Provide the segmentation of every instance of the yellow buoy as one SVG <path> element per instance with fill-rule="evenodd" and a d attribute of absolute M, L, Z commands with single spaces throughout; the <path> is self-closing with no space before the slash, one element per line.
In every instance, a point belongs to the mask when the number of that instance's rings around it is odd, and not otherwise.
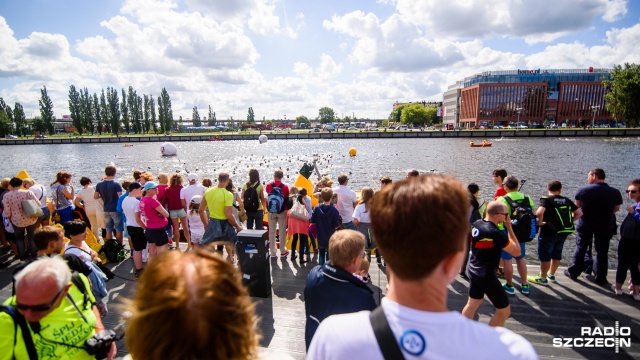
<path fill-rule="evenodd" d="M 355 147 L 351 147 L 349 150 L 349 155 L 353 157 L 356 156 L 357 152 L 357 151 Z"/>

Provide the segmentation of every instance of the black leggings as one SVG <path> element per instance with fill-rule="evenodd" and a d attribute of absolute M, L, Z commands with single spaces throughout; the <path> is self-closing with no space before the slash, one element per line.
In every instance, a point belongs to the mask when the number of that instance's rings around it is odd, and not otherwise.
<path fill-rule="evenodd" d="M 291 252 L 292 250 L 292 256 L 295 256 L 296 252 L 296 247 L 298 242 L 298 238 L 300 243 L 299 254 L 301 258 L 304 256 L 304 252 L 308 242 L 308 238 L 306 234 L 296 233 L 297 234 L 293 234 Z"/>
<path fill-rule="evenodd" d="M 640 260 L 640 243 L 637 239 L 621 238 L 618 247 L 618 265 L 616 273 L 616 283 L 624 284 L 626 278 L 627 270 L 629 270 L 631 274 L 631 278 L 633 285 L 640 285 L 640 271 L 638 267 Z"/>

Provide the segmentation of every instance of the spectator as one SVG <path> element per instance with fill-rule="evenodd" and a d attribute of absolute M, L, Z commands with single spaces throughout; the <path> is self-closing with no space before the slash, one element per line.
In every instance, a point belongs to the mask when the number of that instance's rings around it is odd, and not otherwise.
<path fill-rule="evenodd" d="M 124 222 L 123 222 L 121 214 L 116 211 L 117 203 L 118 199 L 123 191 L 121 185 L 115 181 L 116 169 L 114 165 L 105 166 L 105 178 L 96 185 L 96 190 L 94 194 L 94 199 L 103 199 L 104 216 L 106 229 L 106 238 L 111 240 L 114 231 L 116 240 L 122 245 L 123 241 Z"/>
<path fill-rule="evenodd" d="M 328 187 L 324 187 L 321 192 L 321 198 L 323 203 L 315 207 L 311 216 L 310 223 L 316 225 L 318 247 L 319 251 L 319 264 L 324 265 L 325 261 L 329 261 L 329 255 L 326 250 L 329 248 L 329 241 L 336 229 L 341 223 L 340 215 L 335 207 L 331 202 L 333 195 L 333 191 Z"/>
<path fill-rule="evenodd" d="M 59 223 L 63 224 L 68 221 L 73 221 L 73 211 L 72 202 L 74 198 L 74 188 L 71 182 L 72 176 L 70 173 L 61 171 L 56 174 L 56 179 L 50 186 L 50 190 L 52 198 L 52 202 L 54 207 L 53 209 L 57 211 L 60 217 Z"/>
<path fill-rule="evenodd" d="M 267 206 L 266 200 L 264 194 L 264 189 L 260 181 L 259 171 L 255 169 L 249 169 L 249 180 L 244 185 L 241 192 L 241 197 L 243 201 L 247 215 L 247 229 L 253 229 L 262 230 L 263 228 L 264 211 Z"/>
<path fill-rule="evenodd" d="M 154 198 L 157 194 L 157 184 L 151 181 L 147 181 L 143 188 L 145 195 L 140 201 L 139 206 L 140 211 L 136 222 L 145 230 L 145 234 L 148 244 L 148 262 L 151 263 L 155 256 L 167 250 L 168 242 L 168 237 L 165 228 L 168 223 L 167 219 L 169 214 L 160 203 Z M 141 220 L 143 216 L 144 221 Z"/>
<path fill-rule="evenodd" d="M 19 259 L 26 260 L 28 257 L 35 258 L 37 254 L 37 250 L 35 246 L 33 238 L 35 229 L 38 225 L 38 218 L 27 217 L 24 212 L 22 205 L 22 201 L 27 200 L 34 200 L 40 208 L 40 203 L 34 194 L 30 191 L 20 189 L 23 181 L 19 178 L 15 177 L 10 180 L 8 187 L 10 192 L 4 194 L 3 201 L 4 215 L 10 220 L 15 234 L 17 255 Z M 25 250 L 25 239 L 27 244 Z"/>
<path fill-rule="evenodd" d="M 38 199 L 40 203 L 43 214 L 38 220 L 38 225 L 46 226 L 49 225 L 50 214 L 50 210 L 47 204 L 47 192 L 44 186 L 35 182 L 32 178 L 23 179 L 23 187 L 28 190 L 34 193 L 34 194 Z"/>
<path fill-rule="evenodd" d="M 98 228 L 96 213 L 97 215 L 97 201 L 94 196 L 95 192 L 95 188 L 92 186 L 92 182 L 90 178 L 86 177 L 82 177 L 80 180 L 80 185 L 84 187 L 76 195 L 74 202 L 77 208 L 83 209 L 89 221 L 90 227 L 92 231 L 95 236 L 96 240 L 99 239 L 99 226 Z"/>
<path fill-rule="evenodd" d="M 369 261 L 373 250 L 375 253 L 376 259 L 378 264 L 382 263 L 381 257 L 375 246 L 373 238 L 371 235 L 371 219 L 370 214 L 371 204 L 374 193 L 372 188 L 368 187 L 363 187 L 361 190 L 361 199 L 359 204 L 355 208 L 353 214 L 353 222 L 359 232 L 360 232 L 364 235 L 366 247 L 369 251 L 367 252 Z"/>
<path fill-rule="evenodd" d="M 345 229 L 349 229 L 356 230 L 356 227 L 353 222 L 352 219 L 354 208 L 359 204 L 355 192 L 348 187 L 349 180 L 346 174 L 341 174 L 338 178 L 339 186 L 333 189 L 334 194 L 337 194 L 337 203 L 336 207 L 342 219 L 342 224 Z"/>
<path fill-rule="evenodd" d="M 286 243 L 285 239 L 287 214 L 286 200 L 289 196 L 289 186 L 282 181 L 283 173 L 282 169 L 276 169 L 274 173 L 273 181 L 269 182 L 266 186 L 266 191 L 268 195 L 267 201 L 269 236 L 269 250 L 272 258 L 276 258 L 276 231 L 283 235 L 279 236 L 280 254 L 281 258 L 286 258 L 289 252 L 286 248 Z"/>

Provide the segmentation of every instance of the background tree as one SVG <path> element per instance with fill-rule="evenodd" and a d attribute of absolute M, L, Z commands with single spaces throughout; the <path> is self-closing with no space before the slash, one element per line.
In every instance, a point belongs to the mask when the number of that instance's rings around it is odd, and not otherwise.
<path fill-rule="evenodd" d="M 252 107 L 250 107 L 248 108 L 247 121 L 249 123 L 255 123 L 255 115 Z"/>
<path fill-rule="evenodd" d="M 208 126 L 215 126 L 216 124 L 216 119 L 215 112 L 212 111 L 211 105 L 209 105 L 209 109 L 207 121 L 208 121 Z"/>
<path fill-rule="evenodd" d="M 395 108 L 390 114 L 388 120 L 396 124 L 402 122 L 402 114 L 403 108 L 408 105 L 406 103 L 405 105 L 401 105 Z"/>
<path fill-rule="evenodd" d="M 148 128 L 149 127 L 145 128 L 144 117 L 144 109 L 142 99 L 142 97 L 138 95 L 137 98 L 136 102 L 138 106 L 137 113 L 138 117 L 139 117 L 138 121 L 138 125 L 141 132 L 144 131 L 145 133 L 148 132 Z"/>
<path fill-rule="evenodd" d="M 335 121 L 335 113 L 333 109 L 329 107 L 323 107 L 319 109 L 319 114 L 320 122 L 323 124 L 327 123 L 331 123 Z"/>
<path fill-rule="evenodd" d="M 302 115 L 297 117 L 296 118 L 296 122 L 299 126 L 302 124 L 306 125 L 305 126 L 305 127 L 309 127 L 310 123 L 310 121 L 306 116 Z"/>
<path fill-rule="evenodd" d="M 132 86 L 129 86 L 127 96 L 127 104 L 130 123 L 135 133 L 137 134 L 142 132 L 141 116 L 139 112 L 138 96 L 136 91 L 134 90 Z"/>
<path fill-rule="evenodd" d="M 111 120 L 110 114 L 105 95 L 104 89 L 102 89 L 100 100 L 100 110 L 102 118 L 106 131 L 107 132 L 111 132 L 111 125 L 110 118 Z M 98 131 L 101 135 L 102 132 L 102 128 L 101 126 Z M 107 94 L 109 90 L 109 88 L 108 87 L 107 90 Z"/>
<path fill-rule="evenodd" d="M 151 125 L 155 134 L 157 134 L 157 120 L 155 107 L 155 103 L 154 99 L 152 95 L 150 95 L 149 100 L 149 109 L 151 113 L 150 117 Z"/>
<path fill-rule="evenodd" d="M 161 130 L 164 132 L 170 131 L 174 123 L 171 105 L 171 100 L 166 88 L 162 88 L 161 94 L 158 98 L 158 112 Z"/>
<path fill-rule="evenodd" d="M 430 107 L 426 107 L 426 119 L 425 124 L 429 125 L 433 125 L 439 123 L 441 118 L 437 116 L 437 109 L 434 105 Z"/>
<path fill-rule="evenodd" d="M 401 113 L 401 122 L 404 124 L 408 124 L 421 125 L 427 122 L 427 109 L 420 103 L 415 103 L 403 106 Z"/>
<path fill-rule="evenodd" d="M 102 108 L 101 108 L 99 100 L 97 93 L 94 93 L 92 98 L 92 105 L 93 117 L 95 118 L 96 122 L 96 131 L 100 134 L 102 134 L 103 120 Z"/>
<path fill-rule="evenodd" d="M 80 94 L 76 89 L 74 85 L 70 85 L 69 92 L 69 101 L 68 99 L 69 106 L 68 106 L 73 125 L 77 131 L 80 136 L 83 132 L 83 126 L 82 109 L 80 101 Z"/>
<path fill-rule="evenodd" d="M 94 129 L 93 106 L 92 107 L 93 101 L 92 96 L 88 92 L 86 87 L 80 91 L 80 105 L 82 116 L 83 122 L 83 126 L 86 130 L 92 134 L 94 133 Z"/>
<path fill-rule="evenodd" d="M 38 116 L 33 119 L 32 118 L 31 126 L 32 130 L 42 133 L 47 133 L 47 128 L 45 123 L 42 119 L 42 118 Z"/>
<path fill-rule="evenodd" d="M 202 124 L 198 110 L 197 106 L 195 106 L 193 107 L 192 118 L 192 122 L 193 126 L 198 127 L 202 126 Z"/>
<path fill-rule="evenodd" d="M 605 96 L 606 104 L 606 110 L 610 113 L 616 121 L 625 121 L 628 127 L 632 127 L 637 126 L 640 120 L 640 64 L 631 63 L 625 63 L 623 68 L 621 65 L 616 65 L 611 75 L 611 80 L 603 79 L 603 84 L 608 90 Z"/>
<path fill-rule="evenodd" d="M 6 137 L 6 135 L 11 134 L 12 129 L 12 125 L 6 110 L 7 106 L 4 101 L 2 97 L 0 97 L 0 137 Z"/>
<path fill-rule="evenodd" d="M 112 133 L 117 136 L 120 132 L 121 118 L 118 93 L 116 89 L 112 87 L 107 87 L 107 104 L 109 124 L 111 129 Z"/>
<path fill-rule="evenodd" d="M 130 124 L 129 109 L 127 103 L 127 95 L 123 87 L 122 92 L 121 113 L 122 119 L 122 123 L 124 127 L 126 134 L 130 134 Z"/>
<path fill-rule="evenodd" d="M 143 128 L 145 133 L 149 132 L 151 128 L 151 115 L 150 102 L 150 98 L 152 99 L 153 97 L 146 94 L 144 94 L 143 97 L 144 119 L 143 124 Z"/>
<path fill-rule="evenodd" d="M 39 107 L 41 116 L 41 120 L 44 122 L 46 130 L 52 136 L 54 132 L 53 122 L 54 120 L 53 103 L 48 94 L 45 85 L 41 90 L 41 97 L 39 100 Z"/>
<path fill-rule="evenodd" d="M 23 107 L 20 103 L 16 102 L 14 106 L 13 115 L 16 131 L 18 136 L 25 136 L 27 133 L 26 118 Z"/>

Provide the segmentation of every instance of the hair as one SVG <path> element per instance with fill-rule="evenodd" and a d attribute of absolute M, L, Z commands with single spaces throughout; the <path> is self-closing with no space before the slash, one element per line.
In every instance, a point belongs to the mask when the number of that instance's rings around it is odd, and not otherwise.
<path fill-rule="evenodd" d="M 250 359 L 257 358 L 259 337 L 256 333 L 257 320 L 253 303 L 242 283 L 242 277 L 232 264 L 213 252 L 198 248 L 191 252 L 166 252 L 161 254 L 147 266 L 145 273 L 141 276 L 133 301 L 126 301 L 131 314 L 126 331 L 126 345 L 134 359 L 199 359 L 206 358 L 229 359 Z M 170 341 L 166 341 L 166 334 L 177 333 L 184 335 L 179 346 Z"/>
<path fill-rule="evenodd" d="M 503 185 L 504 185 L 510 190 L 516 190 L 518 189 L 519 181 L 515 176 L 507 176 L 503 181 Z"/>
<path fill-rule="evenodd" d="M 64 185 L 65 185 L 72 176 L 72 174 L 63 171 L 59 171 L 56 175 L 56 180 L 49 185 L 52 186 L 57 183 Z"/>
<path fill-rule="evenodd" d="M 347 183 L 348 179 L 347 175 L 345 174 L 340 174 L 338 177 L 338 183 L 341 185 L 343 185 Z"/>
<path fill-rule="evenodd" d="M 278 169 L 274 171 L 274 178 L 278 179 L 282 179 L 284 175 L 283 176 L 283 171 L 280 169 Z"/>
<path fill-rule="evenodd" d="M 228 191 L 233 193 L 234 192 L 233 183 L 232 179 L 229 179 L 229 181 L 225 188 Z M 234 204 L 236 200 L 234 198 Z"/>
<path fill-rule="evenodd" d="M 386 176 L 380 178 L 380 183 L 385 184 L 385 185 L 388 184 L 392 183 L 393 181 L 390 177 Z"/>
<path fill-rule="evenodd" d="M 367 256 L 363 257 L 359 270 L 360 271 L 362 271 L 367 274 L 369 273 L 370 266 L 370 262 L 368 258 L 366 257 Z"/>
<path fill-rule="evenodd" d="M 407 177 L 416 177 L 420 176 L 420 175 L 419 171 L 415 169 L 412 169 L 407 171 Z"/>
<path fill-rule="evenodd" d="M 640 178 L 636 178 L 629 182 L 628 186 L 633 186 L 640 187 Z"/>
<path fill-rule="evenodd" d="M 558 192 L 562 190 L 562 185 L 560 181 L 550 181 L 548 185 L 548 190 L 554 192 Z"/>
<path fill-rule="evenodd" d="M 326 202 L 331 201 L 333 194 L 333 192 L 331 188 L 326 187 L 321 190 L 321 194 L 320 196 L 323 202 Z"/>
<path fill-rule="evenodd" d="M 171 175 L 170 180 L 169 182 L 170 186 L 181 186 L 183 183 L 183 179 L 181 175 L 177 173 L 175 173 Z"/>
<path fill-rule="evenodd" d="M 259 182 L 260 182 L 260 178 L 259 173 L 257 169 L 252 168 L 252 169 L 249 170 L 249 181 L 247 182 L 247 186 L 249 186 L 254 183 Z"/>
<path fill-rule="evenodd" d="M 297 195 L 301 192 L 300 191 L 299 187 L 295 186 L 291 186 L 290 188 L 289 195 Z"/>
<path fill-rule="evenodd" d="M 1 187 L 6 189 L 8 187 L 10 180 L 10 178 L 5 178 L 0 181 L 0 185 Z M 55 182 L 51 184 L 51 185 L 55 184 Z"/>
<path fill-rule="evenodd" d="M 123 180 L 121 184 L 122 187 L 124 191 L 128 191 L 129 189 L 129 185 L 133 182 L 130 180 Z"/>
<path fill-rule="evenodd" d="M 64 224 L 63 228 L 64 226 L 65 237 L 69 238 L 73 236 L 81 234 L 86 231 L 87 226 L 85 222 L 77 220 L 73 220 L 75 221 L 68 221 Z"/>
<path fill-rule="evenodd" d="M 605 180 L 606 176 L 605 172 L 603 169 L 599 168 L 595 168 L 589 171 L 591 172 L 588 173 L 595 175 L 597 179 L 601 180 Z"/>
<path fill-rule="evenodd" d="M 333 182 L 328 176 L 324 176 L 320 179 L 319 183 L 324 187 L 331 187 L 333 186 Z"/>
<path fill-rule="evenodd" d="M 468 183 L 467 189 L 469 193 L 469 194 L 474 195 L 480 190 L 479 186 L 475 183 L 470 183 L 469 185 Z"/>
<path fill-rule="evenodd" d="M 60 290 L 71 281 L 71 271 L 66 262 L 60 256 L 55 256 L 51 257 L 41 257 L 28 265 L 14 276 L 15 288 L 17 289 L 23 281 L 36 284 L 40 284 L 44 279 L 52 279 L 55 281 L 58 288 Z"/>
<path fill-rule="evenodd" d="M 31 186 L 35 185 L 35 181 L 33 179 L 29 178 L 26 178 L 22 180 L 23 184 L 24 185 L 26 186 L 27 185 L 31 187 Z"/>
<path fill-rule="evenodd" d="M 373 236 L 380 251 L 393 271 L 394 276 L 409 280 L 416 280 L 430 275 L 442 260 L 454 253 L 464 251 L 469 231 L 468 218 L 463 215 L 469 212 L 468 194 L 463 184 L 453 177 L 445 175 L 427 174 L 410 180 L 406 179 L 387 185 L 376 195 L 372 204 L 371 217 Z"/>
<path fill-rule="evenodd" d="M 199 210 L 200 203 L 196 203 L 190 202 L 189 205 L 189 209 L 192 214 L 197 213 Z"/>
<path fill-rule="evenodd" d="M 373 189 L 370 187 L 364 186 L 361 190 L 361 197 L 360 204 L 365 204 L 365 213 L 369 213 L 371 206 L 371 200 L 373 199 L 374 193 Z"/>
<path fill-rule="evenodd" d="M 492 174 L 493 176 L 497 176 L 501 178 L 501 180 L 504 180 L 507 176 L 508 175 L 506 170 L 504 169 L 495 169 Z"/>
<path fill-rule="evenodd" d="M 488 203 L 487 208 L 487 214 L 490 215 L 495 215 L 499 213 L 503 213 L 508 212 L 508 210 L 507 205 L 499 201 L 492 201 Z"/>
<path fill-rule="evenodd" d="M 14 177 L 10 179 L 9 184 L 11 186 L 16 189 L 20 187 L 22 184 L 23 183 L 22 179 L 18 178 L 19 177 Z"/>
<path fill-rule="evenodd" d="M 151 172 L 144 172 L 140 174 L 140 178 L 145 179 L 145 181 L 155 181 L 155 179 Z"/>
<path fill-rule="evenodd" d="M 165 173 L 159 173 L 158 176 L 158 183 L 161 184 L 168 184 L 169 178 L 167 174 Z"/>
<path fill-rule="evenodd" d="M 329 257 L 332 264 L 337 267 L 343 268 L 343 269 L 349 266 L 354 258 L 358 256 L 362 256 L 365 246 L 365 239 L 363 234 L 358 231 L 346 229 L 348 230 L 335 231 L 329 241 Z"/>
<path fill-rule="evenodd" d="M 59 235 L 65 231 L 61 228 L 56 226 L 45 226 L 35 230 L 34 235 L 34 242 L 37 250 L 42 251 L 48 249 L 48 244 L 52 241 L 56 241 L 59 239 Z"/>
<path fill-rule="evenodd" d="M 218 183 L 223 182 L 229 179 L 231 179 L 230 178 L 229 174 L 225 172 L 220 172 L 218 176 Z"/>
<path fill-rule="evenodd" d="M 211 187 L 213 184 L 211 179 L 209 178 L 203 178 L 202 181 L 202 185 L 206 187 Z"/>
<path fill-rule="evenodd" d="M 143 171 L 135 169 L 137 170 L 134 170 L 132 174 L 134 179 L 134 180 L 138 181 L 142 173 L 142 172 Z"/>
<path fill-rule="evenodd" d="M 109 166 L 106 166 L 104 171 L 106 176 L 115 176 L 117 171 L 115 166 L 111 165 L 107 165 Z"/>
<path fill-rule="evenodd" d="M 91 183 L 91 179 L 87 177 L 82 176 L 80 180 L 80 184 L 83 186 L 85 186 Z"/>
<path fill-rule="evenodd" d="M 302 187 L 301 189 L 300 187 L 299 194 L 303 197 L 307 196 L 308 194 L 308 192 L 306 188 Z"/>

